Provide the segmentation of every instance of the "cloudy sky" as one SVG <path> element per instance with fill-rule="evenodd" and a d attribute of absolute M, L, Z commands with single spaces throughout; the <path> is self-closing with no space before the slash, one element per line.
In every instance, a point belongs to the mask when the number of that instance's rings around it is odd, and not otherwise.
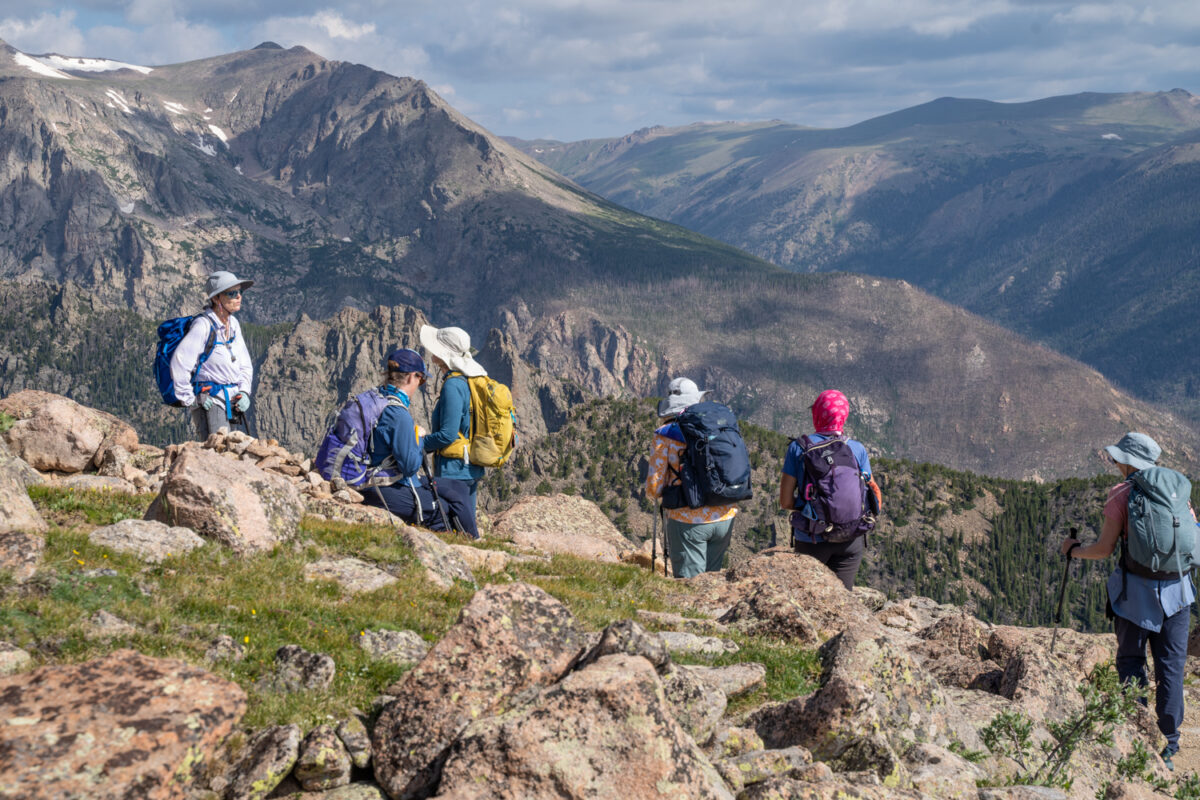
<path fill-rule="evenodd" d="M 679 125 L 696 121 L 778 119 L 811 126 L 841 126 L 943 96 L 1019 101 L 1073 92 L 1186 89 L 1200 94 L 1200 1 L 1076 2 L 1049 0 L 505 0 L 167 0 L 0 0 L 0 37 L 24 52 L 106 57 L 146 65 L 183 61 L 251 47 L 265 40 L 307 47 L 323 55 L 425 80 L 450 102 L 496 134 L 569 140 L 620 135 L 652 124 Z"/>

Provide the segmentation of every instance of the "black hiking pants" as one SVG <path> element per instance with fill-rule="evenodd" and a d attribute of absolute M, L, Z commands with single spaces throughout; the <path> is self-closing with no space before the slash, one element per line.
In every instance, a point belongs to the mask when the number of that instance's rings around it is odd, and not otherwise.
<path fill-rule="evenodd" d="M 857 536 L 849 542 L 833 543 L 826 542 L 816 543 L 801 541 L 793 530 L 793 549 L 796 553 L 813 557 L 832 570 L 848 591 L 853 588 L 856 574 L 865 554 L 866 536 Z M 798 535 L 807 538 L 805 534 Z"/>

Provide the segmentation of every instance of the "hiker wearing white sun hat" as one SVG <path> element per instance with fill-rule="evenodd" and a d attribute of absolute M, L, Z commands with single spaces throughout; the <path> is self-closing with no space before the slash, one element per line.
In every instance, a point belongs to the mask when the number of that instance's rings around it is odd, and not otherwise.
<path fill-rule="evenodd" d="M 437 328 L 424 324 L 419 333 L 419 338 L 432 364 L 439 368 L 443 377 L 442 387 L 431 417 L 431 430 L 422 440 L 425 451 L 434 453 L 434 475 L 461 481 L 467 484 L 470 490 L 470 506 L 475 509 L 478 482 L 484 475 L 484 467 L 469 462 L 468 443 L 471 431 L 471 393 L 467 378 L 486 376 L 487 372 L 471 355 L 470 336 L 463 329 L 456 327 Z"/>

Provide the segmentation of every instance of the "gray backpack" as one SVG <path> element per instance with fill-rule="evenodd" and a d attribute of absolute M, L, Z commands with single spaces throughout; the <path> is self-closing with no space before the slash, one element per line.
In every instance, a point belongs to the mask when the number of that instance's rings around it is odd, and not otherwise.
<path fill-rule="evenodd" d="M 1197 539 L 1197 526 L 1190 509 L 1191 483 L 1183 474 L 1165 467 L 1152 467 L 1134 472 L 1128 479 L 1131 485 L 1128 504 L 1128 535 L 1125 545 L 1125 566 L 1134 574 L 1161 579 L 1179 577 L 1193 569 Z"/>

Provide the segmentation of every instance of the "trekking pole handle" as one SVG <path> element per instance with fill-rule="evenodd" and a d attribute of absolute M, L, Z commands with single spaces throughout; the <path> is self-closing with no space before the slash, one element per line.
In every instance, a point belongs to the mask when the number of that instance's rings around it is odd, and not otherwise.
<path fill-rule="evenodd" d="M 1074 550 L 1083 544 L 1077 540 L 1075 543 L 1071 545 L 1066 554 L 1066 558 L 1069 560 L 1073 558 L 1073 554 Z"/>

